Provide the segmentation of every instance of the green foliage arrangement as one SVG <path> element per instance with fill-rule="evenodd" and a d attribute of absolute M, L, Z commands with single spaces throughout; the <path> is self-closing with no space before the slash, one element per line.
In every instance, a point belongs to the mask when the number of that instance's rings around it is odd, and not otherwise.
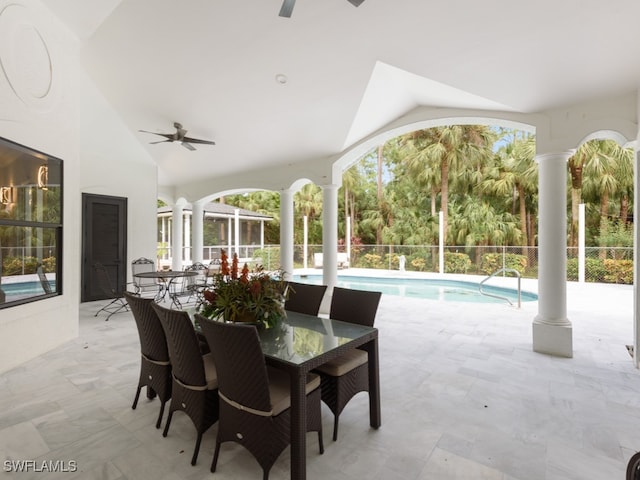
<path fill-rule="evenodd" d="M 267 274 L 260 265 L 251 273 L 246 263 L 239 273 L 238 268 L 238 257 L 235 253 L 230 267 L 226 253 L 222 250 L 220 272 L 214 275 L 212 286 L 203 292 L 204 302 L 200 312 L 204 317 L 220 319 L 231 322 L 257 322 L 269 327 L 275 326 L 285 313 L 284 304 L 287 284 L 280 270 L 275 274 Z"/>

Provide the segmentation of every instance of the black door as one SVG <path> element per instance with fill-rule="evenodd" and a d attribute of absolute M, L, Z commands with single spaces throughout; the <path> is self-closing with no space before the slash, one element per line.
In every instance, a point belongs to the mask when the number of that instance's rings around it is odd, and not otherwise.
<path fill-rule="evenodd" d="M 83 214 L 83 227 L 81 287 L 81 301 L 85 302 L 109 298 L 99 284 L 93 267 L 96 262 L 102 263 L 105 267 L 113 284 L 118 292 L 124 291 L 126 287 L 126 280 L 127 254 L 126 250 L 127 238 L 127 198 L 88 194 L 82 194 Z"/>

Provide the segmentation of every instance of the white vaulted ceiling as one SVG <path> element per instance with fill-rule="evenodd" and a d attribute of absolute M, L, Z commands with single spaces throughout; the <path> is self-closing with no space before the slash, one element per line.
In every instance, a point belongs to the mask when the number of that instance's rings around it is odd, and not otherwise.
<path fill-rule="evenodd" d="M 640 3 L 636 0 L 595 1 L 591 0 L 539 0 L 531 3 L 506 0 L 366 0 L 358 9 L 345 0 L 297 0 L 291 19 L 277 16 L 283 0 L 108 0 L 97 2 L 82 0 L 48 0 L 44 3 L 82 40 L 81 56 L 84 67 L 126 126 L 159 166 L 159 185 L 183 185 L 212 176 L 236 175 L 260 168 L 315 161 L 338 155 L 361 139 L 417 107 L 466 108 L 534 113 L 584 101 L 635 91 L 640 83 Z M 163 139 L 138 130 L 172 133 L 174 120 L 182 123 L 192 137 L 216 140 L 216 146 L 198 146 L 194 153 L 177 144 L 148 144 Z M 278 83 L 276 75 L 286 75 L 287 83 Z"/>

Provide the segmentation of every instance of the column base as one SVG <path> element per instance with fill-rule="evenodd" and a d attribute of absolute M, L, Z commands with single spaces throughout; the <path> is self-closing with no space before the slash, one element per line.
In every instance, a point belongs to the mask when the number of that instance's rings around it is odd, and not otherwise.
<path fill-rule="evenodd" d="M 571 358 L 573 357 L 572 340 L 572 326 L 570 322 L 562 325 L 549 324 L 536 318 L 533 322 L 533 351 L 539 353 Z"/>

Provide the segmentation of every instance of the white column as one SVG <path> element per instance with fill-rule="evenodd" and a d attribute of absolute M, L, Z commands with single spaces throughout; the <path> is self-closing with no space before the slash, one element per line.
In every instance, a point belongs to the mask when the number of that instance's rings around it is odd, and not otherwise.
<path fill-rule="evenodd" d="M 234 222 L 235 252 L 241 258 L 240 245 L 240 227 L 239 210 L 237 207 L 234 211 Z"/>
<path fill-rule="evenodd" d="M 167 218 L 163 216 L 161 219 L 161 240 L 162 252 L 166 252 L 165 247 L 170 243 L 167 235 L 168 223 Z M 158 256 L 158 262 L 166 256 L 166 253 L 162 253 L 164 254 Z"/>
<path fill-rule="evenodd" d="M 264 220 L 260 220 L 260 246 L 261 250 L 264 250 L 265 242 L 265 225 Z"/>
<path fill-rule="evenodd" d="M 303 268 L 306 269 L 308 268 L 308 216 L 304 214 L 303 219 Z"/>
<path fill-rule="evenodd" d="M 203 237 L 204 233 L 204 202 L 194 202 L 192 206 L 192 251 L 191 256 L 194 263 L 197 262 L 203 263 L 204 259 L 203 255 L 204 245 Z"/>
<path fill-rule="evenodd" d="M 172 257 L 172 252 L 173 236 L 172 238 L 173 232 L 173 222 L 172 218 L 166 218 L 167 226 L 167 230 L 166 237 L 167 247 L 164 252 L 164 256 L 163 259 L 167 261 Z"/>
<path fill-rule="evenodd" d="M 192 260 L 191 253 L 191 213 L 185 213 L 183 219 L 184 217 L 184 259 L 186 264 L 191 264 Z"/>
<path fill-rule="evenodd" d="M 232 217 L 229 217 L 228 222 L 228 233 L 227 238 L 228 236 L 228 242 L 227 255 L 229 259 L 231 259 L 233 255 L 232 247 L 233 243 L 233 221 Z"/>
<path fill-rule="evenodd" d="M 539 260 L 538 283 L 538 313 L 533 322 L 533 350 L 537 352 L 566 357 L 573 357 L 572 340 L 572 326 L 566 315 L 566 304 L 567 210 L 566 188 L 567 170 L 567 161 L 571 154 L 569 151 L 564 153 L 539 155 L 535 158 L 539 164 L 539 207 L 538 236 Z"/>
<path fill-rule="evenodd" d="M 345 237 L 347 260 L 349 262 L 349 266 L 350 266 L 351 258 L 351 217 L 347 215 L 346 218 L 346 229 L 345 227 L 346 232 Z"/>
<path fill-rule="evenodd" d="M 183 221 L 182 217 L 183 215 L 184 203 L 177 203 L 172 208 L 172 232 L 171 256 L 172 260 L 171 265 L 172 270 L 177 271 L 182 270 L 182 252 L 183 242 L 182 238 L 183 232 L 182 225 L 183 227 Z"/>
<path fill-rule="evenodd" d="M 285 279 L 290 280 L 292 277 L 294 269 L 294 250 L 293 246 L 294 242 L 294 192 L 288 189 L 280 191 L 280 265 L 283 270 L 285 275 Z"/>
<path fill-rule="evenodd" d="M 323 283 L 328 286 L 329 292 L 332 292 L 333 288 L 337 283 L 337 259 L 338 237 L 338 185 L 322 185 L 323 195 L 323 210 L 322 214 L 323 228 Z"/>

